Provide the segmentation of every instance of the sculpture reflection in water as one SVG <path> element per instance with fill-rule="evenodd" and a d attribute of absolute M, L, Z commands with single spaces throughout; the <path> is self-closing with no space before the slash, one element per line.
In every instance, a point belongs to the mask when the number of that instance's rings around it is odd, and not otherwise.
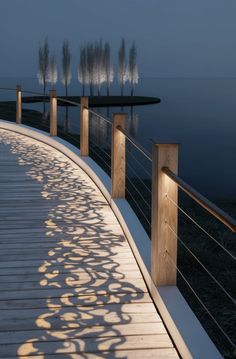
<path fill-rule="evenodd" d="M 138 114 L 134 112 L 134 109 L 132 105 L 130 108 L 130 115 L 128 119 L 128 131 L 131 137 L 135 138 L 136 140 L 137 136 L 139 122 L 139 118 Z"/>

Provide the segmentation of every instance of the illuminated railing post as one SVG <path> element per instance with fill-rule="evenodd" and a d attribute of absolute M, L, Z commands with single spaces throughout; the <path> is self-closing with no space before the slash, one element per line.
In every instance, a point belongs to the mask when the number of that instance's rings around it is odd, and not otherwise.
<path fill-rule="evenodd" d="M 177 262 L 177 239 L 176 235 L 177 231 L 177 225 L 178 211 L 176 205 L 178 202 L 178 185 L 162 172 L 162 167 L 167 167 L 176 174 L 178 170 L 178 144 L 155 144 L 153 147 L 153 158 L 152 181 L 152 232 L 151 237 L 152 241 L 151 260 L 151 275 L 154 283 L 158 286 L 176 285 L 176 281 L 177 273 L 175 265 Z"/>
<path fill-rule="evenodd" d="M 80 150 L 81 156 L 88 156 L 89 154 L 89 122 L 88 103 L 88 97 L 81 97 L 80 100 Z"/>
<path fill-rule="evenodd" d="M 125 198 L 125 172 L 126 167 L 125 162 L 126 161 L 125 156 L 125 141 L 126 143 L 125 135 L 116 127 L 119 126 L 123 129 L 125 129 L 125 114 L 113 114 L 113 123 L 112 146 L 112 159 L 111 168 L 112 190 L 112 198 Z"/>
<path fill-rule="evenodd" d="M 56 92 L 55 90 L 51 90 L 50 93 L 50 135 L 53 136 L 57 136 L 57 97 Z"/>
<path fill-rule="evenodd" d="M 18 85 L 16 87 L 16 122 L 17 124 L 21 124 L 22 120 L 22 94 L 21 87 L 22 86 Z"/>

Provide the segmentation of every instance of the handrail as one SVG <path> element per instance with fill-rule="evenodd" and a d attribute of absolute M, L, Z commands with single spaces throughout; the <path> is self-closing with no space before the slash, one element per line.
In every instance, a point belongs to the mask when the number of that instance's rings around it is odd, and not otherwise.
<path fill-rule="evenodd" d="M 89 112 L 104 120 L 106 122 L 111 125 L 113 125 L 112 121 L 111 120 L 106 118 L 95 111 L 91 110 L 89 107 L 85 107 Z"/>
<path fill-rule="evenodd" d="M 59 101 L 68 103 L 75 106 L 81 106 L 81 104 L 77 102 L 65 99 L 61 97 L 57 97 L 58 102 Z"/>
<path fill-rule="evenodd" d="M 27 94 L 39 95 L 43 97 L 48 97 L 49 99 L 50 95 L 51 94 L 46 93 L 45 94 L 43 93 L 42 93 L 31 91 L 26 90 L 26 91 L 22 89 L 21 90 L 21 91 L 24 95 L 24 93 Z"/>
<path fill-rule="evenodd" d="M 210 213 L 221 222 L 228 227 L 231 231 L 235 233 L 236 231 L 236 220 L 229 215 L 212 202 L 205 197 L 175 174 L 167 167 L 163 167 L 162 172 L 164 173 L 171 179 L 187 194 L 196 202 L 200 205 Z"/>
<path fill-rule="evenodd" d="M 118 125 L 116 128 L 125 135 L 129 142 L 133 144 L 148 160 L 152 162 L 152 158 L 149 152 L 145 150 L 142 146 L 138 144 L 136 140 L 129 135 L 126 130 L 125 130 L 120 126 Z"/>

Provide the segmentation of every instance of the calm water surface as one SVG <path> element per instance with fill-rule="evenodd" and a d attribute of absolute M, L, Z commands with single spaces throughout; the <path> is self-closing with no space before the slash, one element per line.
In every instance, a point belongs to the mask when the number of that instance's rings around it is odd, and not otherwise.
<path fill-rule="evenodd" d="M 138 139 L 143 142 L 146 146 L 150 146 L 147 139 L 151 137 L 162 141 L 176 141 L 180 143 L 179 170 L 184 179 L 210 197 L 236 200 L 236 79 L 144 79 L 143 86 L 147 95 L 158 95 L 163 102 L 157 105 L 136 109 L 140 119 L 137 134 Z"/>

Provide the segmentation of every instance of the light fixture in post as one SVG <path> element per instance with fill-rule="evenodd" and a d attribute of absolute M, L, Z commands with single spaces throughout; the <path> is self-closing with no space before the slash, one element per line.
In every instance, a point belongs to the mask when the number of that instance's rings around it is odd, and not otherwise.
<path fill-rule="evenodd" d="M 126 160 L 125 156 L 126 152 L 125 146 L 126 140 L 125 135 L 116 127 L 120 126 L 125 131 L 125 120 L 126 114 L 113 114 L 113 123 L 112 146 L 112 160 L 111 167 L 112 189 L 112 198 L 125 198 L 125 188 L 126 166 Z"/>
<path fill-rule="evenodd" d="M 80 100 L 80 152 L 81 156 L 88 156 L 89 154 L 89 121 L 88 102 L 88 97 L 81 97 Z"/>
<path fill-rule="evenodd" d="M 16 122 L 17 124 L 21 124 L 22 122 L 22 92 L 21 87 L 22 86 L 18 85 L 16 87 Z"/>
<path fill-rule="evenodd" d="M 57 99 L 56 90 L 51 90 L 50 93 L 50 135 L 53 136 L 57 136 Z"/>
<path fill-rule="evenodd" d="M 168 177 L 162 170 L 163 167 L 168 167 L 173 173 L 177 174 L 178 168 L 178 144 L 155 144 L 153 147 L 153 158 L 152 181 L 152 232 L 151 237 L 152 241 L 151 260 L 151 273 L 152 279 L 156 286 L 161 286 L 176 285 L 177 272 L 176 268 L 177 258 L 177 226 L 178 210 L 177 206 L 178 200 L 178 185 Z"/>

